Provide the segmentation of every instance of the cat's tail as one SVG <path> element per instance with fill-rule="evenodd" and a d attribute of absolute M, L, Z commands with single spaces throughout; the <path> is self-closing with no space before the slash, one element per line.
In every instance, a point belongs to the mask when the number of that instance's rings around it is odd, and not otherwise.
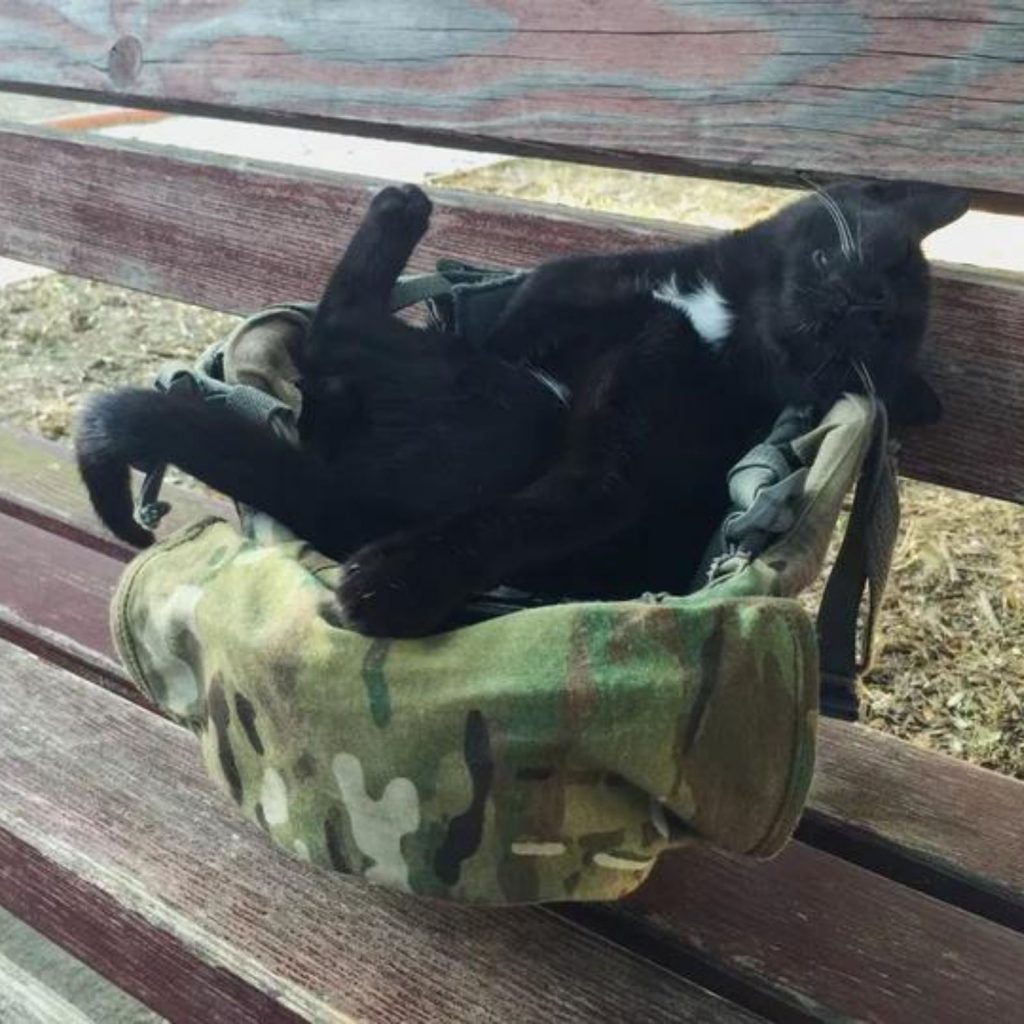
<path fill-rule="evenodd" d="M 151 545 L 154 536 L 135 521 L 129 468 L 147 470 L 161 464 L 173 464 L 218 491 L 267 513 L 316 546 L 341 532 L 344 524 L 332 521 L 330 535 L 325 515 L 329 501 L 331 476 L 325 464 L 274 435 L 270 430 L 231 411 L 190 396 L 171 395 L 148 390 L 127 388 L 101 394 L 86 405 L 74 440 L 79 470 L 98 516 L 116 536 L 137 547 Z M 339 517 L 344 513 L 335 507 L 332 514 Z"/>

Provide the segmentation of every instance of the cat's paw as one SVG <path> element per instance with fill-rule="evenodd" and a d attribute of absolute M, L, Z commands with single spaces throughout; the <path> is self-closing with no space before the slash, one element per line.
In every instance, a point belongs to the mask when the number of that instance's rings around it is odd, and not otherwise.
<path fill-rule="evenodd" d="M 404 537 L 370 544 L 357 551 L 344 566 L 344 576 L 337 593 L 343 622 L 352 629 L 369 636 L 410 637 L 427 635 L 437 630 L 470 593 L 472 586 L 443 547 L 421 538 Z"/>
<path fill-rule="evenodd" d="M 407 230 L 420 233 L 426 230 L 433 210 L 432 203 L 426 194 L 416 185 L 409 184 L 401 186 L 387 186 L 376 194 L 371 201 L 370 213 L 389 222 L 389 226 L 398 226 Z"/>

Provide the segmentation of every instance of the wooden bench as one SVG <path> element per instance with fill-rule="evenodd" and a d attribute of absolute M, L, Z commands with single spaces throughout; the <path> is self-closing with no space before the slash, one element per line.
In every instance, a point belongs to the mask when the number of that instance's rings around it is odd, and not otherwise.
<path fill-rule="evenodd" d="M 194 739 L 141 704 L 114 658 L 107 630 L 107 600 L 130 553 L 99 531 L 63 447 L 0 432 L 0 903 L 169 1019 L 189 1022 L 364 1021 L 1020 1021 L 1024 982 L 1024 785 L 859 727 L 824 721 L 813 797 L 797 838 L 777 860 L 760 866 L 699 849 L 664 857 L 650 883 L 626 905 L 479 911 L 406 899 L 290 861 L 242 821 L 201 775 Z M 824 175 L 922 176 L 971 188 L 979 204 L 1011 211 L 1024 208 L 1024 12 L 1014 5 L 731 3 L 423 3 L 410 4 L 158 3 L 38 0 L 0 11 L 0 89 L 645 169 L 787 182 L 798 169 Z M 379 182 L 11 126 L 0 127 L 0 254 L 232 312 L 312 292 Z M 914 477 L 1024 501 L 1024 288 L 1017 278 L 939 266 L 927 366 L 949 412 L 942 426 L 908 439 L 903 466 Z M 438 191 L 435 223 L 416 260 L 423 269 L 441 254 L 521 266 L 560 253 L 693 237 L 688 229 Z M 46 1019 L 23 974 L 6 976 L 0 959 L 1 1006 L 11 1021 Z M 178 521 L 206 509 L 194 496 L 174 495 Z"/>

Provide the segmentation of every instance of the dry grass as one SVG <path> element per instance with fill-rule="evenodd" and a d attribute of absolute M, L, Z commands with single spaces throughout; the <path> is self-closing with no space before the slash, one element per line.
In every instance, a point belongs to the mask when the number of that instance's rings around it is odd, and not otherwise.
<path fill-rule="evenodd" d="M 1021 703 L 1024 674 L 1024 508 L 904 481 L 904 527 L 883 615 L 875 666 L 864 682 L 866 721 L 878 728 L 1024 778 L 1024 714 Z M 75 409 L 86 391 L 128 382 L 147 383 L 158 364 L 166 358 L 191 359 L 234 322 L 230 317 L 90 282 L 54 276 L 0 290 L 0 418 L 56 438 L 66 438 Z M 525 198 L 718 227 L 734 227 L 769 213 L 790 197 L 785 191 L 577 167 L 538 161 L 510 161 L 480 170 L 448 177 L 438 183 Z"/>

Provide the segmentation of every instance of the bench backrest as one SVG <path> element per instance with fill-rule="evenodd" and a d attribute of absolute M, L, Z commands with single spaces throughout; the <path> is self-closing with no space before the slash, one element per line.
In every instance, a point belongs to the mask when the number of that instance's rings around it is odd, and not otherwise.
<path fill-rule="evenodd" d="M 969 187 L 982 206 L 1024 210 L 1023 12 L 1006 4 L 901 4 L 709 3 L 502 0 L 488 5 L 451 0 L 342 4 L 264 0 L 194 4 L 40 0 L 0 14 L 0 89 L 6 89 L 644 169 L 793 182 L 799 173 L 925 178 Z M 0 130 L 0 254 L 231 311 L 314 292 L 364 205 L 372 182 L 342 175 L 322 175 L 12 127 Z M 943 425 L 908 438 L 903 468 L 913 476 L 1000 497 L 1024 500 L 1024 278 L 940 266 L 927 368 L 948 409 Z M 578 249 L 599 249 L 693 235 L 684 226 L 630 222 L 525 204 L 441 194 L 435 225 L 418 257 L 422 267 L 442 253 L 517 265 Z"/>

